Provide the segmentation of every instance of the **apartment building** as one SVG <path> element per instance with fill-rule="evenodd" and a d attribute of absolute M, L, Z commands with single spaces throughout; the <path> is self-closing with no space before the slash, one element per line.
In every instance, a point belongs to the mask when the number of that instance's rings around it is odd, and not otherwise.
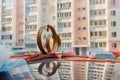
<path fill-rule="evenodd" d="M 106 25 L 108 25 L 107 20 L 108 22 L 107 15 L 107 5 L 108 5 L 106 0 L 104 0 L 98 1 L 98 0 L 96 1 L 90 0 L 90 7 L 89 5 L 90 9 L 90 50 L 97 52 L 98 51 L 108 51 L 108 42 L 107 44 L 108 38 L 108 34 L 107 34 L 109 30 L 108 27 L 110 27 Z"/>
<path fill-rule="evenodd" d="M 48 25 L 48 24 L 53 26 L 55 29 L 56 27 L 57 22 L 56 18 L 57 20 L 56 15 L 57 11 L 55 10 L 57 9 L 56 4 L 57 1 L 55 0 L 26 0 L 25 5 L 26 3 L 25 10 L 25 49 L 31 51 L 39 51 L 37 44 L 37 40 L 36 42 L 37 37 L 37 33 L 40 27 Z M 47 36 L 47 32 L 45 32 L 42 37 L 43 39 L 44 42 L 44 38 L 48 37 Z"/>
<path fill-rule="evenodd" d="M 87 55 L 87 53 L 89 49 L 90 40 L 89 33 L 89 28 L 90 30 L 89 26 L 90 28 L 89 23 L 89 15 L 88 17 L 89 13 L 89 5 L 88 7 L 89 3 L 89 0 L 74 0 L 74 12 L 73 16 L 74 14 L 74 18 L 72 22 L 73 24 L 74 22 L 73 30 L 72 34 L 73 32 L 73 43 L 72 43 L 74 48 L 75 48 L 77 54 L 80 55 Z"/>
<path fill-rule="evenodd" d="M 87 79 L 88 69 L 88 62 L 84 62 L 80 61 L 76 62 L 78 61 L 73 61 L 74 67 L 74 80 L 89 80 Z"/>
<path fill-rule="evenodd" d="M 40 66 L 41 62 L 35 63 L 37 62 L 30 64 L 29 63 L 30 70 L 32 71 L 30 71 L 34 77 L 35 79 L 36 80 L 74 80 L 74 63 L 72 62 L 66 61 L 62 61 L 58 63 L 60 63 L 60 66 L 53 75 L 49 76 L 47 76 L 43 75 L 38 72 L 38 67 Z M 56 67 L 52 65 L 53 60 L 52 62 L 51 60 L 50 68 L 47 68 L 45 64 L 42 69 L 43 73 L 53 70 L 53 67 Z M 59 61 L 54 61 L 56 63 Z"/>
<path fill-rule="evenodd" d="M 0 40 L 0 44 L 3 45 L 3 44 L 8 45 L 13 47 L 11 48 L 16 48 L 14 49 L 18 48 L 22 49 L 24 45 L 23 32 L 24 34 L 23 28 L 24 30 L 24 3 L 23 5 L 24 0 L 18 1 L 20 0 L 1 0 L 0 3 L 0 9 L 1 7 L 0 12 L 1 15 L 0 16 L 1 21 L 0 19 L 0 33 L 1 31 L 0 37 L 1 35 Z"/>
<path fill-rule="evenodd" d="M 120 65 L 119 63 L 110 63 L 106 62 L 108 63 L 98 62 L 92 62 L 87 64 L 89 65 L 88 68 L 88 72 L 87 77 L 88 75 L 87 79 L 88 78 L 87 80 L 119 80 L 119 75 L 120 77 L 119 73 L 120 69 L 118 69 L 118 65 L 119 67 Z"/>
<path fill-rule="evenodd" d="M 62 44 L 61 47 L 62 48 L 61 51 L 65 52 L 63 51 L 71 47 L 72 47 L 72 41 L 73 43 L 72 38 L 73 32 L 72 34 L 73 30 L 73 15 L 74 13 L 73 8 L 73 4 L 74 0 L 57 0 L 57 31 L 59 34 L 61 41 Z"/>
<path fill-rule="evenodd" d="M 117 13 L 119 13 L 119 9 L 120 1 L 118 0 L 90 0 L 90 7 L 89 5 L 90 9 L 90 49 L 91 51 L 100 52 L 111 51 L 119 52 L 119 39 L 120 41 L 119 32 L 119 26 L 118 28 L 119 24 L 119 18 L 118 18 L 120 15 Z"/>
<path fill-rule="evenodd" d="M 86 55 L 90 52 L 104 52 L 109 51 L 108 48 L 108 36 L 107 34 L 109 30 L 106 21 L 108 20 L 107 17 L 107 9 L 108 11 L 107 5 L 108 5 L 106 1 L 104 0 L 97 0 L 99 1 L 91 0 L 77 0 L 69 2 L 71 1 L 69 0 L 70 1 L 57 0 L 57 30 L 62 41 L 62 47 L 64 51 L 66 49 L 64 48 L 74 47 L 78 55 Z M 107 27 L 103 27 L 106 26 L 107 26 Z"/>
<path fill-rule="evenodd" d="M 108 31 L 109 36 L 107 37 L 109 37 L 108 44 L 109 51 L 118 52 L 120 51 L 119 46 L 120 48 L 120 31 L 119 33 L 120 26 L 119 28 L 120 24 L 119 22 L 120 20 L 119 16 L 120 17 L 119 13 L 120 11 L 120 1 L 118 0 L 112 0 L 107 2 L 108 6 L 108 14 L 107 12 L 108 16 L 108 23 L 109 29 L 108 27 L 109 33 Z"/>
<path fill-rule="evenodd" d="M 74 63 L 71 61 L 72 62 L 68 61 L 61 61 L 61 65 L 59 69 L 58 68 L 58 72 L 60 79 L 61 80 L 74 80 Z"/>
<path fill-rule="evenodd" d="M 55 29 L 57 25 L 57 3 L 56 5 L 57 1 L 58 0 L 41 0 L 41 25 L 48 25 L 48 24 L 53 26 Z"/>
<path fill-rule="evenodd" d="M 40 26 L 40 18 L 41 12 L 40 14 L 41 10 L 40 12 L 41 8 L 41 5 L 40 0 L 25 0 L 25 24 L 24 33 L 24 37 L 25 49 L 28 50 L 33 51 L 37 51 L 38 50 L 37 45 L 36 39 L 37 35 L 37 31 L 39 30 Z"/>

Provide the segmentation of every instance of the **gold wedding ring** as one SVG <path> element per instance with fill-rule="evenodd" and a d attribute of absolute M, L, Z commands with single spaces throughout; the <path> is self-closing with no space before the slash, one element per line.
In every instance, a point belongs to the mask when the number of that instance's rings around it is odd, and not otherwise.
<path fill-rule="evenodd" d="M 61 41 L 58 35 L 57 33 L 56 35 L 56 32 L 54 28 L 50 25 L 46 25 L 48 26 L 43 26 L 39 29 L 37 36 L 37 42 L 38 46 L 42 53 L 43 54 L 48 54 L 52 53 L 56 51 L 60 48 L 61 44 Z M 42 36 L 43 30 L 45 30 L 45 27 L 47 27 L 47 30 L 45 31 L 50 32 L 52 33 L 53 44 L 51 49 L 50 44 L 50 38 L 51 37 L 47 36 L 45 44 L 46 48 L 46 49 L 43 47 L 42 42 Z"/>
<path fill-rule="evenodd" d="M 58 68 L 62 65 L 58 62 L 56 63 L 55 61 L 51 61 L 49 62 L 43 62 L 39 65 L 38 70 L 39 73 L 46 76 L 51 76 L 56 73 L 57 69 L 60 69 Z M 47 73 L 46 75 L 43 71 L 44 66 L 45 67 L 48 69 L 49 69 L 53 70 L 51 72 L 47 72 Z M 54 65 L 53 66 L 52 69 L 50 68 L 50 64 Z"/>

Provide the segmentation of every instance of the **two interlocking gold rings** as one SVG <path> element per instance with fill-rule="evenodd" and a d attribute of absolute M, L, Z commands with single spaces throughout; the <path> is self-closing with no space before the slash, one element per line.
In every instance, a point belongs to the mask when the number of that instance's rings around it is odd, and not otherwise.
<path fill-rule="evenodd" d="M 38 71 L 41 75 L 50 76 L 54 75 L 61 65 L 61 63 L 56 61 L 44 61 L 39 65 L 38 70 Z M 52 65 L 52 66 L 51 67 L 51 65 Z M 46 71 L 46 72 L 45 73 L 45 71 Z"/>
<path fill-rule="evenodd" d="M 61 44 L 61 41 L 58 35 L 57 33 L 56 35 L 56 32 L 54 28 L 50 25 L 46 25 L 48 26 L 44 26 L 40 27 L 40 28 L 37 35 L 37 42 L 38 46 L 42 53 L 43 54 L 48 54 L 52 53 L 56 51 L 60 48 Z M 42 34 L 45 29 L 47 32 L 51 32 L 52 34 L 52 36 L 47 36 L 46 39 L 45 44 L 43 44 Z M 51 44 L 50 39 L 52 38 L 53 39 L 52 46 L 51 48 Z"/>

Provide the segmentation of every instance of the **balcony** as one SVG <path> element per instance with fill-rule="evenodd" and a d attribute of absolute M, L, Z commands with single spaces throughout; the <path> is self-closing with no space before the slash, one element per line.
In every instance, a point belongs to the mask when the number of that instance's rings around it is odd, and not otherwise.
<path fill-rule="evenodd" d="M 93 15 L 95 16 L 90 16 L 90 20 L 104 20 L 102 19 L 106 20 L 107 19 L 106 15 Z"/>
<path fill-rule="evenodd" d="M 98 25 L 94 26 L 90 26 L 90 31 L 107 31 L 107 29 L 108 31 L 107 26 L 103 25 Z"/>
<path fill-rule="evenodd" d="M 96 4 L 98 5 L 94 4 L 96 5 L 92 4 L 94 5 L 90 5 L 90 10 L 97 9 L 106 9 L 106 4 Z"/>
<path fill-rule="evenodd" d="M 28 2 L 26 2 L 26 4 L 27 6 L 37 4 L 37 0 L 30 0 L 32 1 L 28 0 Z"/>
<path fill-rule="evenodd" d="M 36 39 L 30 38 L 25 38 L 24 41 L 25 43 L 29 43 L 30 42 L 31 43 L 36 42 Z"/>
<path fill-rule="evenodd" d="M 37 22 L 33 21 L 29 21 L 27 22 L 26 20 L 25 25 L 37 25 Z"/>
<path fill-rule="evenodd" d="M 2 12 L 2 15 L 5 16 L 12 16 L 12 13 L 4 12 Z"/>
<path fill-rule="evenodd" d="M 6 22 L 7 21 L 2 21 L 2 25 L 6 25 L 4 24 L 8 25 L 7 24 L 11 25 L 12 23 L 12 21 Z"/>
<path fill-rule="evenodd" d="M 71 37 L 60 37 L 61 40 L 69 41 L 68 40 L 70 41 L 71 39 Z"/>
<path fill-rule="evenodd" d="M 71 27 L 67 28 L 61 27 L 63 28 L 58 28 L 57 30 L 60 34 L 61 32 L 64 33 L 70 32 L 71 33 L 72 32 L 72 28 Z"/>
<path fill-rule="evenodd" d="M 101 42 L 104 41 L 102 42 L 107 41 L 107 37 L 102 37 L 104 36 L 99 37 L 95 36 L 97 37 L 90 37 L 90 41 L 97 42 Z"/>
<path fill-rule="evenodd" d="M 2 30 L 1 35 L 12 35 L 13 33 L 12 29 L 11 31 L 3 31 Z"/>

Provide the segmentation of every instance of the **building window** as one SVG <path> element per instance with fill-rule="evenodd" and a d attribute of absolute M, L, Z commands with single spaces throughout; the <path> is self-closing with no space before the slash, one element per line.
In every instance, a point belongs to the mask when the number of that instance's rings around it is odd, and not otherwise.
<path fill-rule="evenodd" d="M 100 42 L 99 45 L 99 47 L 102 47 L 102 44 L 104 43 Z"/>
<path fill-rule="evenodd" d="M 33 49 L 37 48 L 37 44 L 25 44 L 25 48 L 29 48 Z"/>
<path fill-rule="evenodd" d="M 104 4 L 106 0 L 90 0 L 90 5 L 100 4 Z"/>
<path fill-rule="evenodd" d="M 37 28 L 37 26 L 35 25 L 27 25 L 26 28 L 26 30 L 36 30 Z"/>
<path fill-rule="evenodd" d="M 98 43 L 93 44 L 95 45 L 95 49 L 96 48 L 98 47 Z"/>
<path fill-rule="evenodd" d="M 1 36 L 2 40 L 11 40 L 12 39 L 12 35 L 3 35 Z"/>
<path fill-rule="evenodd" d="M 117 37 L 117 32 L 112 32 L 112 37 Z"/>
<path fill-rule="evenodd" d="M 80 26 L 79 28 L 78 26 L 77 30 L 81 30 Z"/>
<path fill-rule="evenodd" d="M 78 11 L 83 11 L 87 9 L 84 7 L 82 8 L 77 8 Z"/>
<path fill-rule="evenodd" d="M 42 0 L 43 3 L 46 3 L 48 1 L 46 0 Z"/>
<path fill-rule="evenodd" d="M 114 10 L 111 11 L 111 16 L 115 16 L 116 15 L 116 11 Z"/>
<path fill-rule="evenodd" d="M 81 20 L 85 20 L 87 18 L 85 17 L 79 17 L 76 19 Z"/>
<path fill-rule="evenodd" d="M 112 43 L 112 48 L 117 48 L 117 43 Z"/>
<path fill-rule="evenodd" d="M 12 21 L 12 18 L 2 18 L 2 22 L 9 23 L 13 22 Z"/>
<path fill-rule="evenodd" d="M 43 13 L 46 13 L 47 12 L 47 8 L 45 6 L 42 10 Z"/>
<path fill-rule="evenodd" d="M 28 17 L 27 16 L 26 21 L 34 21 L 34 23 L 37 19 L 37 16 L 35 15 L 33 15 Z"/>
<path fill-rule="evenodd" d="M 106 80 L 111 80 L 111 78 L 107 78 Z"/>
<path fill-rule="evenodd" d="M 37 10 L 37 6 L 32 6 L 30 7 L 26 7 L 26 12 L 27 14 L 36 12 Z"/>
<path fill-rule="evenodd" d="M 115 5 L 115 1 L 117 0 L 111 0 L 111 4 L 114 5 Z"/>
<path fill-rule="evenodd" d="M 83 40 L 86 40 L 86 37 L 83 37 Z"/>
<path fill-rule="evenodd" d="M 97 32 L 96 31 L 94 35 L 97 36 Z"/>
<path fill-rule="evenodd" d="M 65 47 L 71 47 L 71 43 L 62 43 L 62 46 Z"/>
<path fill-rule="evenodd" d="M 18 39 L 18 42 L 23 42 L 23 39 Z"/>
<path fill-rule="evenodd" d="M 91 32 L 90 35 L 91 37 L 95 36 L 102 37 L 106 37 L 106 32 L 105 31 L 101 31 L 99 32 Z"/>
<path fill-rule="evenodd" d="M 71 2 L 66 2 L 68 3 L 63 3 L 57 4 L 57 8 L 60 9 L 67 9 L 71 8 Z"/>
<path fill-rule="evenodd" d="M 86 30 L 86 27 L 83 27 L 83 30 Z"/>
<path fill-rule="evenodd" d="M 99 32 L 99 36 L 102 36 L 102 32 Z"/>
<path fill-rule="evenodd" d="M 91 46 L 92 48 L 96 48 L 101 47 L 102 48 L 106 47 L 106 42 L 98 42 L 100 43 L 95 42 L 91 42 Z"/>
<path fill-rule="evenodd" d="M 61 35 L 60 33 L 61 37 L 71 37 L 71 33 L 61 33 Z"/>
<path fill-rule="evenodd" d="M 106 25 L 106 20 L 91 20 L 90 23 L 91 26 L 102 26 Z"/>
<path fill-rule="evenodd" d="M 90 32 L 90 35 L 91 37 L 94 36 L 93 32 Z"/>
<path fill-rule="evenodd" d="M 81 37 L 78 37 L 79 40 L 81 40 Z"/>
<path fill-rule="evenodd" d="M 70 18 L 71 16 L 71 12 L 65 12 L 63 13 L 57 13 L 57 17 L 60 18 Z"/>
<path fill-rule="evenodd" d="M 116 21 L 112 21 L 111 23 L 112 24 L 110 25 L 115 27 L 116 25 Z"/>
<path fill-rule="evenodd" d="M 90 16 L 98 16 L 96 15 L 100 16 L 105 15 L 106 11 L 105 9 L 97 9 L 95 10 L 90 10 Z"/>
<path fill-rule="evenodd" d="M 2 32 L 9 31 L 13 30 L 12 29 L 12 27 L 10 26 L 6 27 L 2 27 Z"/>
<path fill-rule="evenodd" d="M 61 28 L 67 28 L 71 27 L 71 22 L 60 22 L 59 24 L 58 22 L 58 26 L 59 30 Z"/>

